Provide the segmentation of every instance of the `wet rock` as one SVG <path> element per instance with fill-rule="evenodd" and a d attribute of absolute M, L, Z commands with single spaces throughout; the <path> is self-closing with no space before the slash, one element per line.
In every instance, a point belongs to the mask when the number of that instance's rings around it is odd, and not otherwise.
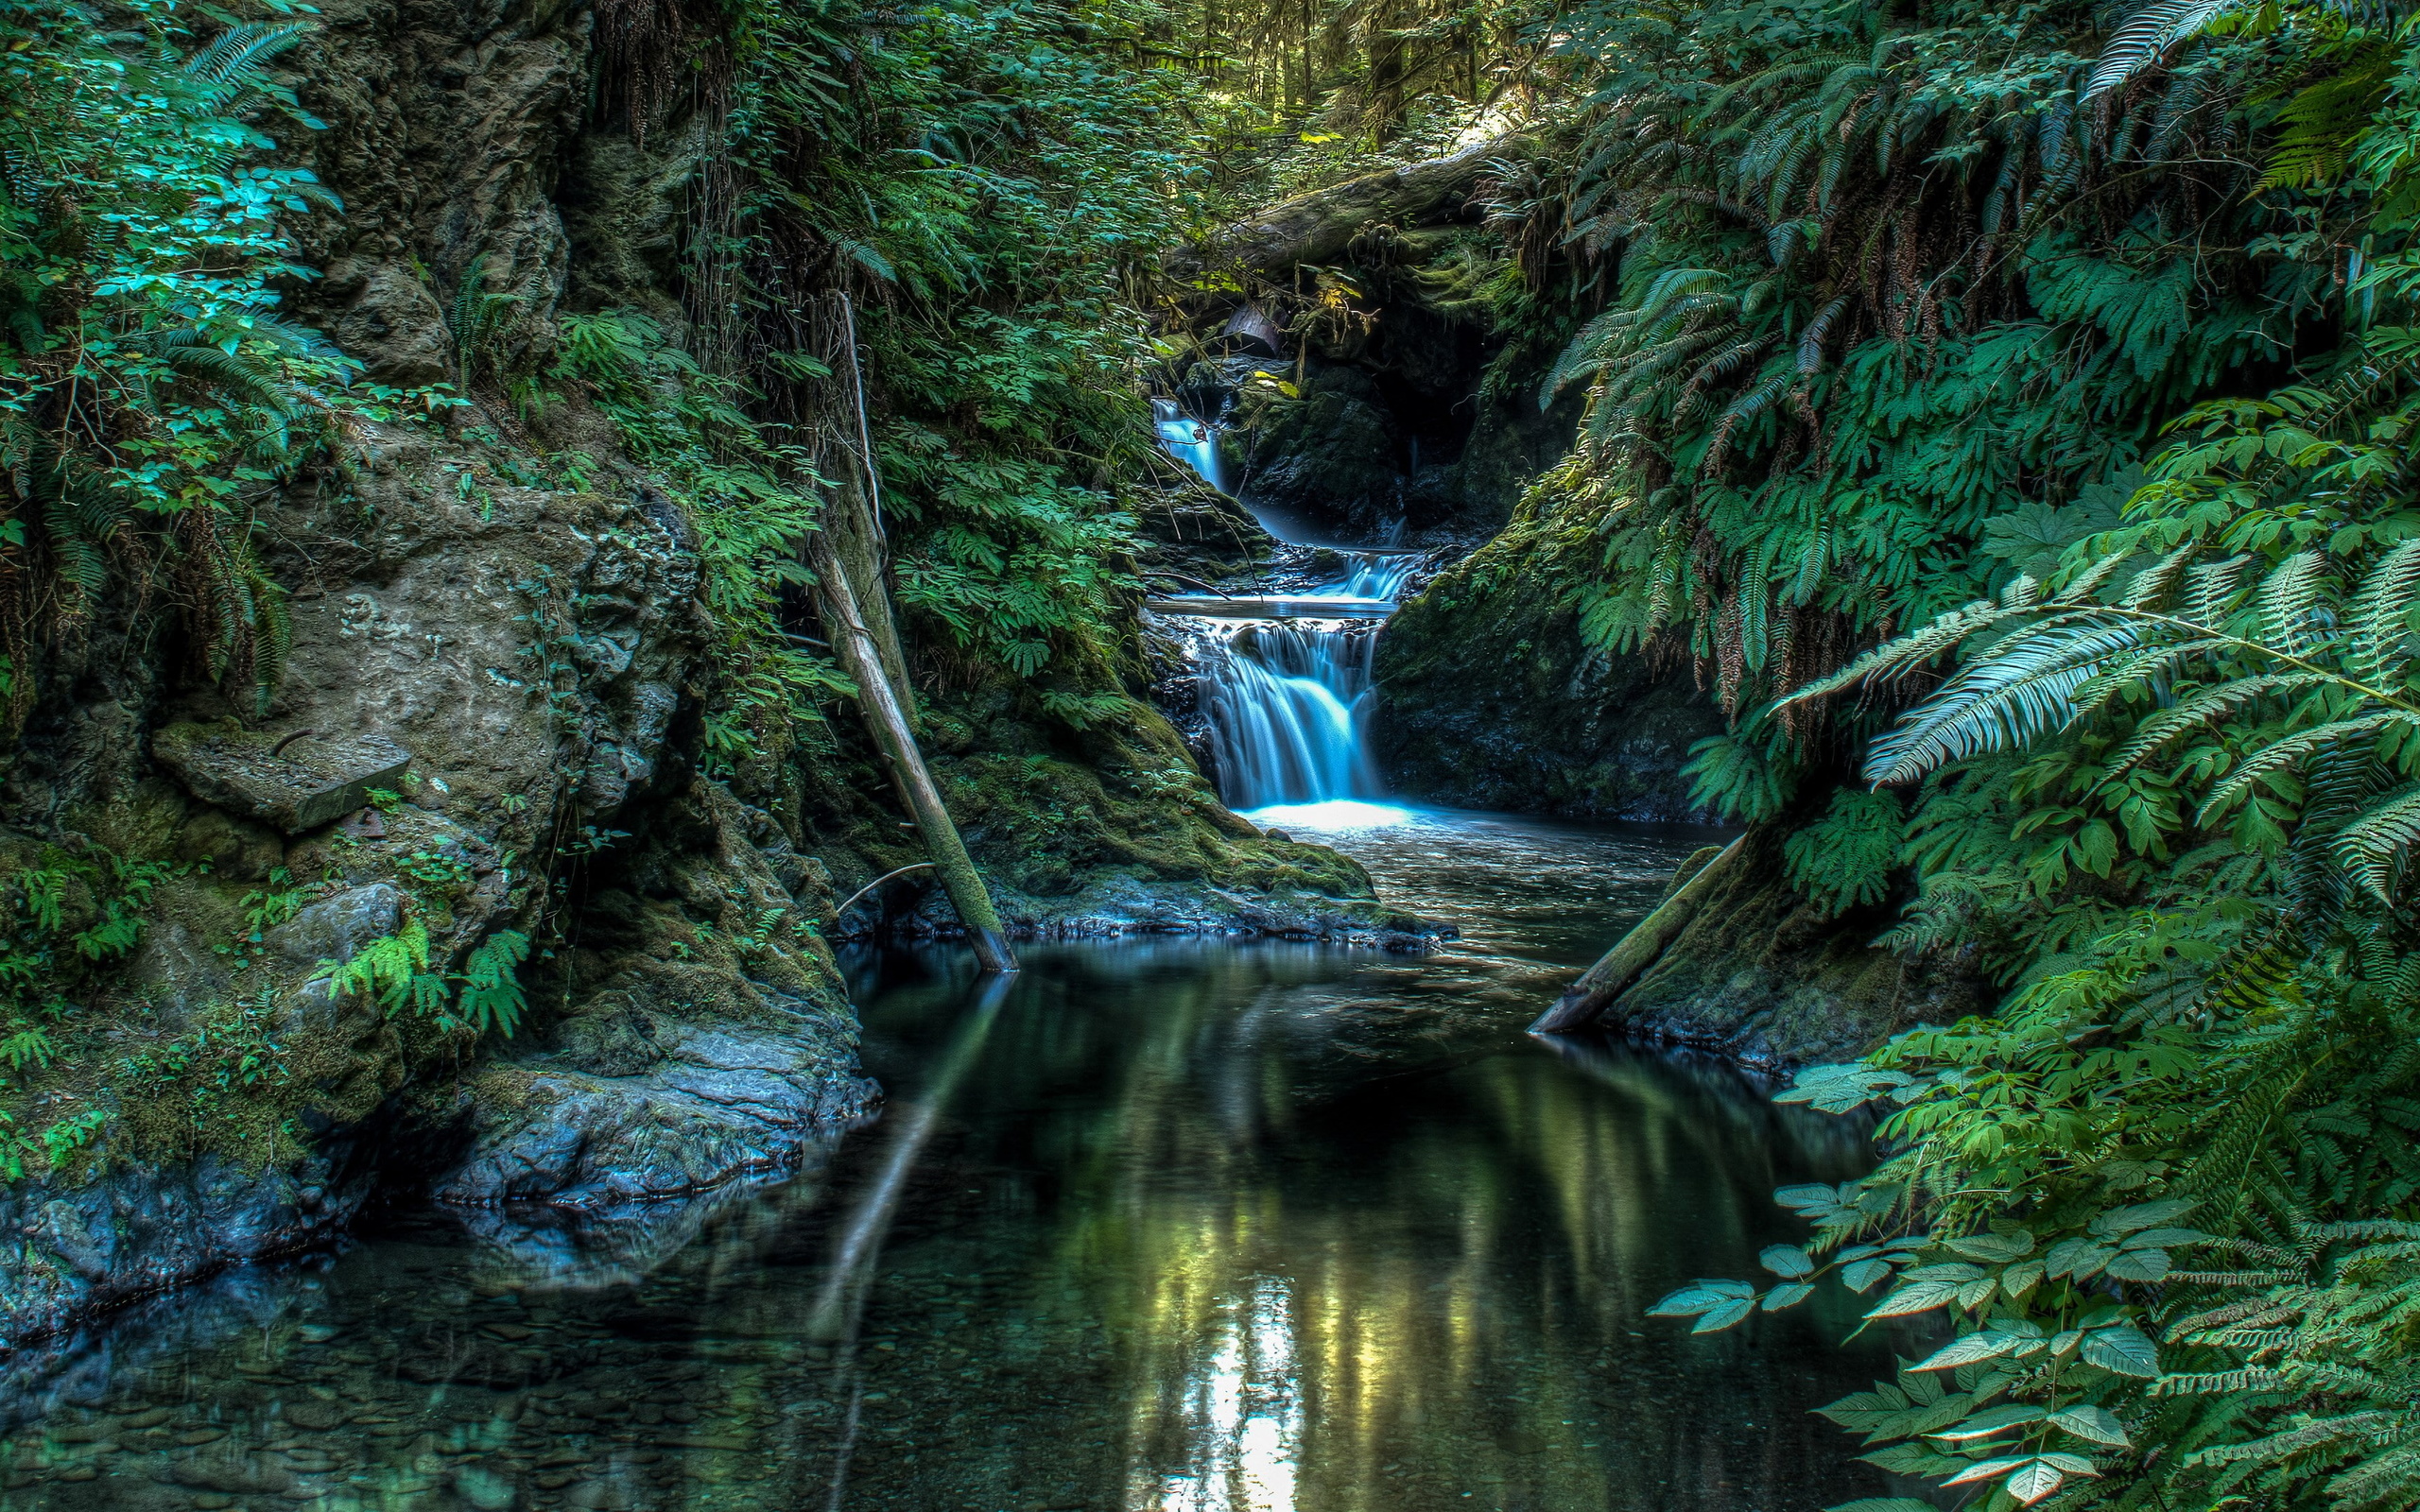
<path fill-rule="evenodd" d="M 640 1008 L 627 990 L 600 994 L 586 1011 L 557 1025 L 552 1037 L 555 1053 L 566 1066 L 594 1076 L 619 1077 L 642 1074 L 666 1058 L 666 1050 L 656 1042 L 656 1022 Z"/>
<path fill-rule="evenodd" d="M 1595 1021 L 1609 1029 L 1641 1039 L 1713 1050 L 1749 1066 L 1771 1071 L 1855 1058 L 1917 1022 L 1946 1022 L 1989 1010 L 1998 996 L 1994 985 L 1970 961 L 1910 959 L 1870 944 L 1896 917 L 1897 900 L 1862 907 L 1838 918 L 1800 898 L 1788 882 L 1781 844 L 1787 824 L 1751 829 L 1734 858 L 1707 868 L 1710 891 L 1688 922 Z"/>
<path fill-rule="evenodd" d="M 312 967 L 326 959 L 341 964 L 369 944 L 393 934 L 400 923 L 403 900 L 401 892 L 391 885 L 381 883 L 350 889 L 304 908 L 291 920 L 266 933 L 263 945 L 296 966 Z"/>
<path fill-rule="evenodd" d="M 311 1432 L 324 1432 L 338 1427 L 350 1419 L 351 1414 L 338 1403 L 309 1400 L 289 1402 L 282 1408 L 284 1419 L 296 1428 Z"/>
<path fill-rule="evenodd" d="M 15 1241 L 14 1263 L 0 1268 L 0 1339 L 14 1344 L 50 1332 L 79 1313 L 145 1295 L 238 1262 L 299 1248 L 328 1237 L 352 1215 L 367 1194 L 366 1182 L 340 1167 L 339 1151 L 330 1150 L 267 1172 L 212 1154 L 169 1166 L 112 1162 L 103 1175 L 69 1191 L 28 1180 L 0 1191 L 0 1229 Z"/>
<path fill-rule="evenodd" d="M 411 754 L 382 735 L 357 734 L 325 737 L 306 732 L 250 731 L 231 720 L 213 725 L 191 723 L 167 726 L 152 734 L 152 755 L 199 799 L 292 835 L 328 824 L 365 805 L 371 789 L 397 789 L 411 763 Z"/>
<path fill-rule="evenodd" d="M 284 861 L 284 844 L 272 831 L 216 808 L 202 808 L 186 820 L 177 838 L 177 855 L 187 863 L 206 863 L 214 875 L 252 883 L 264 879 Z"/>
<path fill-rule="evenodd" d="M 196 1457 L 178 1462 L 170 1469 L 171 1476 L 179 1485 L 199 1490 L 232 1496 L 284 1496 L 294 1491 L 300 1483 L 293 1472 L 256 1454 Z"/>
<path fill-rule="evenodd" d="M 540 1202 L 597 1209 L 704 1193 L 745 1175 L 794 1166 L 827 1136 L 860 1116 L 875 1099 L 874 1086 L 857 1075 L 844 1021 L 807 1018 L 801 1004 L 789 1010 L 805 1021 L 793 1029 L 714 1027 L 660 1020 L 652 1042 L 659 1057 L 641 1073 L 617 1076 L 594 1074 L 549 1057 L 491 1069 L 476 1085 L 475 1154 L 438 1188 L 439 1200 L 465 1207 Z"/>
<path fill-rule="evenodd" d="M 1527 554 L 1547 549 L 1542 540 L 1514 532 L 1448 571 L 1396 612 L 1374 648 L 1374 681 L 1380 704 L 1371 725 L 1373 749 L 1392 790 L 1464 808 L 1681 822 L 1701 817 L 1683 772 L 1694 743 L 1725 728 L 1721 712 L 1699 687 L 1686 657 L 1596 656 L 1582 641 L 1577 609 L 1560 597 L 1527 590 L 1539 570 Z"/>

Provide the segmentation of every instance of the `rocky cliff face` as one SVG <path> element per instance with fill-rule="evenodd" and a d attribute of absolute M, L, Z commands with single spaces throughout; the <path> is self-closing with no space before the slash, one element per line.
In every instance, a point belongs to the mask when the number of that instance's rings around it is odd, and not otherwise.
<path fill-rule="evenodd" d="M 1395 615 L 1378 644 L 1374 671 L 1381 703 L 1372 730 L 1383 771 L 1401 790 L 1460 806 L 1642 820 L 1698 820 L 1682 770 L 1693 743 L 1722 729 L 1720 712 L 1698 686 L 1687 663 L 1661 664 L 1649 656 L 1594 656 L 1582 643 L 1577 610 L 1540 584 L 1521 532 L 1501 538 L 1440 576 Z"/>
<path fill-rule="evenodd" d="M 22 1240 L 0 1263 L 0 1347 L 238 1261 L 324 1241 L 381 1186 L 415 1182 L 505 1230 L 517 1205 L 624 1216 L 809 1162 L 874 1105 L 834 954 L 837 892 L 919 855 L 852 733 L 725 784 L 702 773 L 701 709 L 717 677 L 692 524 L 623 455 L 609 426 L 577 399 L 526 415 L 480 381 L 504 364 L 543 365 L 564 310 L 634 307 L 680 329 L 671 262 L 705 127 L 676 112 L 643 135 L 596 116 L 598 11 L 562 6 L 335 0 L 295 63 L 298 96 L 327 127 L 301 145 L 347 206 L 304 237 L 323 277 L 295 291 L 297 313 L 366 364 L 362 383 L 402 389 L 445 380 L 478 401 L 436 420 L 357 428 L 330 467 L 286 486 L 264 507 L 255 549 L 291 596 L 291 648 L 266 709 L 229 701 L 193 662 L 164 605 L 122 601 L 54 655 L 19 749 L 0 756 L 0 870 L 57 880 L 47 938 L 62 949 L 122 916 L 142 920 L 139 944 L 111 970 L 78 969 L 78 1005 L 6 1095 L 22 1177 L 0 1192 L 0 1222 Z M 1233 929 L 1367 934 L 1393 927 L 1357 868 L 1324 850 L 1271 842 L 1168 773 L 1183 747 L 1156 714 L 1075 736 L 1026 728 L 978 696 L 929 710 L 939 774 L 1028 930 Z M 911 882 L 861 903 L 851 926 L 951 924 Z M 508 1039 L 492 988 L 504 942 L 527 937 L 522 1021 Z M 372 988 L 342 992 L 322 978 L 385 962 Z"/>

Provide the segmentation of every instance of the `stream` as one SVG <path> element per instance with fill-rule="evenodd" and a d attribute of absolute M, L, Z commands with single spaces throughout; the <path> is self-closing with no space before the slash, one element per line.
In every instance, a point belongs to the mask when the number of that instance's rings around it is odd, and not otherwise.
<path fill-rule="evenodd" d="M 1858 1306 L 1836 1290 L 1734 1331 L 1697 1337 L 1643 1311 L 1692 1277 L 1755 1275 L 1758 1249 L 1801 1234 L 1769 1195 L 1777 1185 L 1852 1178 L 1871 1158 L 1857 1127 L 1768 1100 L 1766 1088 L 1713 1059 L 1523 1030 L 1577 970 L 1656 902 L 1673 868 L 1709 835 L 1677 827 L 1573 825 L 1418 809 L 1389 800 L 1363 752 L 1371 645 L 1415 558 L 1375 547 L 1340 554 L 1334 578 L 1262 598 L 1156 599 L 1152 610 L 1190 626 L 1222 796 L 1256 819 L 1361 860 L 1386 900 L 1456 930 L 1430 954 L 1276 940 L 1147 938 L 1027 946 L 1015 976 L 977 979 L 962 950 L 856 947 L 843 958 L 885 1111 L 789 1178 L 586 1226 L 561 1214 L 387 1211 L 340 1251 L 242 1269 L 116 1314 L 64 1346 L 0 1361 L 0 1512 L 538 1512 L 542 1509 L 968 1512 L 1801 1512 L 1883 1489 L 1848 1437 L 1808 1412 L 1890 1368 L 1884 1340 L 1841 1348 Z M 1160 434 L 1215 476 L 1216 441 L 1170 412 Z"/>
<path fill-rule="evenodd" d="M 1 1452 L 7 1512 L 158 1509 L 964 1509 L 968 1512 L 1589 1512 L 1609 1508 L 1803 1509 L 1880 1489 L 1845 1436 L 1806 1411 L 1868 1382 L 1883 1352 L 1835 1348 L 1855 1321 L 1834 1293 L 1739 1331 L 1698 1337 L 1642 1310 L 1695 1275 L 1751 1275 L 1759 1246 L 1796 1236 L 1772 1188 L 1857 1174 L 1864 1143 L 1839 1121 L 1779 1106 L 1718 1062 L 1599 1041 L 1530 1040 L 1521 1025 L 1606 936 L 1647 908 L 1695 834 L 1400 811 L 1385 826 L 1320 835 L 1365 860 L 1387 896 L 1461 928 L 1461 938 L 1426 957 L 1300 943 L 1150 939 L 1027 948 L 1023 973 L 987 988 L 959 952 L 860 951 L 850 962 L 870 1069 L 891 1093 L 884 1118 L 840 1142 L 824 1170 L 729 1198 L 703 1222 L 631 1236 L 404 1211 L 338 1254 L 243 1270 L 116 1318 L 43 1378 L 19 1380 Z"/>

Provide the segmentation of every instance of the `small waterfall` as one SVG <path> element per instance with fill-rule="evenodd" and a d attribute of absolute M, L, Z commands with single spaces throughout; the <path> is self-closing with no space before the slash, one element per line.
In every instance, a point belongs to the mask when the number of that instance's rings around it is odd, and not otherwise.
<path fill-rule="evenodd" d="M 1391 605 L 1396 601 L 1406 581 L 1422 560 L 1415 552 L 1343 551 L 1338 553 L 1344 564 L 1345 575 L 1338 583 L 1295 595 L 1310 599 L 1359 600 Z"/>
<path fill-rule="evenodd" d="M 1224 480 L 1217 433 L 1211 425 L 1183 412 L 1175 399 L 1156 398 L 1150 400 L 1157 436 L 1163 447 L 1192 469 L 1205 482 L 1221 492 L 1228 491 Z"/>
<path fill-rule="evenodd" d="M 1221 798 L 1238 810 L 1377 797 L 1379 786 L 1362 739 L 1377 627 L 1367 621 L 1296 620 L 1213 622 L 1215 645 L 1204 646 L 1200 674 L 1201 700 L 1208 716 Z"/>

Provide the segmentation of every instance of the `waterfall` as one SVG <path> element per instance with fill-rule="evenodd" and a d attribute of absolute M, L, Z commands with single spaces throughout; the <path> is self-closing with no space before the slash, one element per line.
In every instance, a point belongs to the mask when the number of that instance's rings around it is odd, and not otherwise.
<path fill-rule="evenodd" d="M 1221 798 L 1237 810 L 1377 797 L 1378 783 L 1362 741 L 1376 627 L 1368 622 L 1291 619 L 1214 623 L 1215 646 L 1204 646 L 1200 675 L 1201 701 L 1208 716 Z"/>
<path fill-rule="evenodd" d="M 1175 399 L 1156 398 L 1150 400 L 1157 435 L 1163 447 L 1192 469 L 1204 482 L 1222 492 L 1228 491 L 1224 481 L 1217 434 L 1211 425 L 1184 413 Z"/>
<path fill-rule="evenodd" d="M 1413 552 L 1340 551 L 1346 572 L 1338 583 L 1292 596 L 1316 600 L 1357 600 L 1392 606 L 1396 601 L 1407 579 L 1419 564 L 1420 557 Z"/>

